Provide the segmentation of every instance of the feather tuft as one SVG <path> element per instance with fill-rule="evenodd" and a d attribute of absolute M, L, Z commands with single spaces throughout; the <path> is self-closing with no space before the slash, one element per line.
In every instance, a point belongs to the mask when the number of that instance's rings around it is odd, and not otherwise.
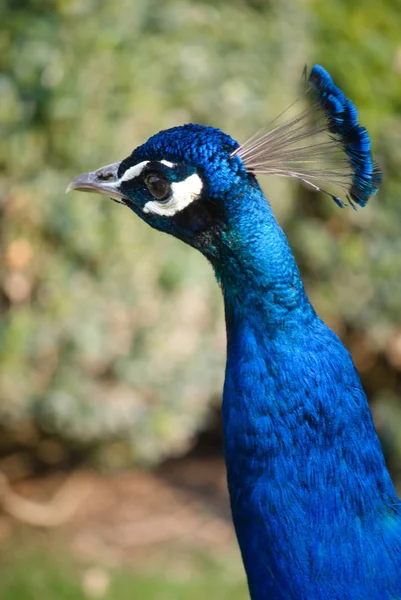
<path fill-rule="evenodd" d="M 292 116 L 287 116 L 302 99 L 297 100 L 270 123 L 271 129 L 264 133 L 259 132 L 234 151 L 231 156 L 240 156 L 249 173 L 276 175 L 299 179 L 313 188 L 330 196 L 341 208 L 348 204 L 335 193 L 330 191 L 330 187 L 339 188 L 352 207 L 365 206 L 370 196 L 376 193 L 382 181 L 381 171 L 372 159 L 370 139 L 367 130 L 359 124 L 358 112 L 355 106 L 334 83 L 328 72 L 322 66 L 316 65 L 312 69 L 308 78 L 306 66 L 303 74 L 306 80 L 305 95 L 313 93 L 314 101 L 311 106 Z"/>

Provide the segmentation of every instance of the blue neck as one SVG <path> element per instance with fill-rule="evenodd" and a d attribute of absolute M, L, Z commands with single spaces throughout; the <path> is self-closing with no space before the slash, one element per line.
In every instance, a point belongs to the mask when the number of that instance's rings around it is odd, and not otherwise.
<path fill-rule="evenodd" d="M 215 268 L 217 277 L 222 285 L 225 303 L 227 327 L 228 334 L 244 317 L 248 321 L 254 319 L 259 327 L 262 321 L 264 327 L 275 329 L 280 328 L 290 321 L 311 320 L 315 314 L 306 296 L 298 268 L 286 238 L 275 218 L 268 202 L 258 186 L 250 190 L 245 200 L 242 195 L 230 201 L 228 219 L 228 230 L 225 236 L 222 254 Z"/>
<path fill-rule="evenodd" d="M 367 590 L 381 575 L 377 571 L 367 583 L 365 564 L 361 572 L 360 553 L 367 552 L 380 564 L 380 558 L 369 545 L 375 532 L 367 531 L 369 520 L 375 526 L 379 516 L 386 523 L 389 508 L 397 502 L 393 486 L 386 469 L 365 396 L 350 356 L 336 336 L 317 317 L 306 296 L 295 261 L 285 238 L 260 190 L 254 187 L 248 196 L 230 200 L 228 224 L 220 259 L 215 269 L 224 293 L 227 329 L 227 363 L 223 402 L 223 421 L 225 452 L 232 511 L 253 600 L 297 598 L 353 598 Z M 315 585 L 323 577 L 333 576 L 333 596 Z M 347 544 L 352 536 L 359 539 L 352 557 Z M 355 559 L 352 585 L 344 572 Z M 337 558 L 342 551 L 348 552 L 348 562 Z M 365 524 L 366 530 L 361 532 L 361 523 Z M 342 590 L 343 580 L 349 586 Z"/>

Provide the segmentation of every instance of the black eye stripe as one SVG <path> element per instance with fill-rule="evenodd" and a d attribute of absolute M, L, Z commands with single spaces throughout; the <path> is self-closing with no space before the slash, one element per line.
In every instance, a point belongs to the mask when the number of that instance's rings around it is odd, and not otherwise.
<path fill-rule="evenodd" d="M 179 176 L 182 170 L 178 164 L 174 164 L 174 166 L 170 167 L 159 161 L 150 161 L 144 168 L 140 176 L 144 179 L 149 173 L 157 173 L 159 176 L 171 181 L 178 181 L 180 180 Z"/>

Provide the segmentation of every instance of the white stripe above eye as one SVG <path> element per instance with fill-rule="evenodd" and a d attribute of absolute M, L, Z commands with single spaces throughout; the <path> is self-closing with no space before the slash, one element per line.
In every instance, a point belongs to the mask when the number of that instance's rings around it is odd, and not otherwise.
<path fill-rule="evenodd" d="M 159 162 L 166 166 L 170 168 L 174 168 L 176 165 L 176 163 L 173 163 L 169 161 L 163 159 Z"/>
<path fill-rule="evenodd" d="M 127 169 L 124 173 L 120 180 L 120 184 L 122 182 L 128 181 L 137 177 L 141 174 L 143 170 L 150 161 L 143 161 Z M 176 164 L 163 159 L 158 162 L 170 168 L 174 168 Z"/>
<path fill-rule="evenodd" d="M 143 210 L 146 213 L 151 213 L 167 217 L 171 217 L 191 204 L 195 200 L 199 198 L 203 186 L 202 181 L 199 176 L 195 173 L 184 180 L 179 182 L 173 182 L 171 185 L 171 196 L 167 202 L 149 201 L 144 205 Z"/>
<path fill-rule="evenodd" d="M 139 176 L 143 170 L 150 161 L 143 161 L 127 169 L 124 173 L 119 182 L 119 183 L 127 181 L 135 178 Z"/>

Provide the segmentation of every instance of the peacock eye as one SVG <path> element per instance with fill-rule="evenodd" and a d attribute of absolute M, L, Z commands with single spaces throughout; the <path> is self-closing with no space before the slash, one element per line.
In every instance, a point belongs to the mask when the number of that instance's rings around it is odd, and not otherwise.
<path fill-rule="evenodd" d="M 146 176 L 144 181 L 149 191 L 157 200 L 162 201 L 167 199 L 170 195 L 171 191 L 170 186 L 170 182 L 155 173 L 151 173 Z"/>

